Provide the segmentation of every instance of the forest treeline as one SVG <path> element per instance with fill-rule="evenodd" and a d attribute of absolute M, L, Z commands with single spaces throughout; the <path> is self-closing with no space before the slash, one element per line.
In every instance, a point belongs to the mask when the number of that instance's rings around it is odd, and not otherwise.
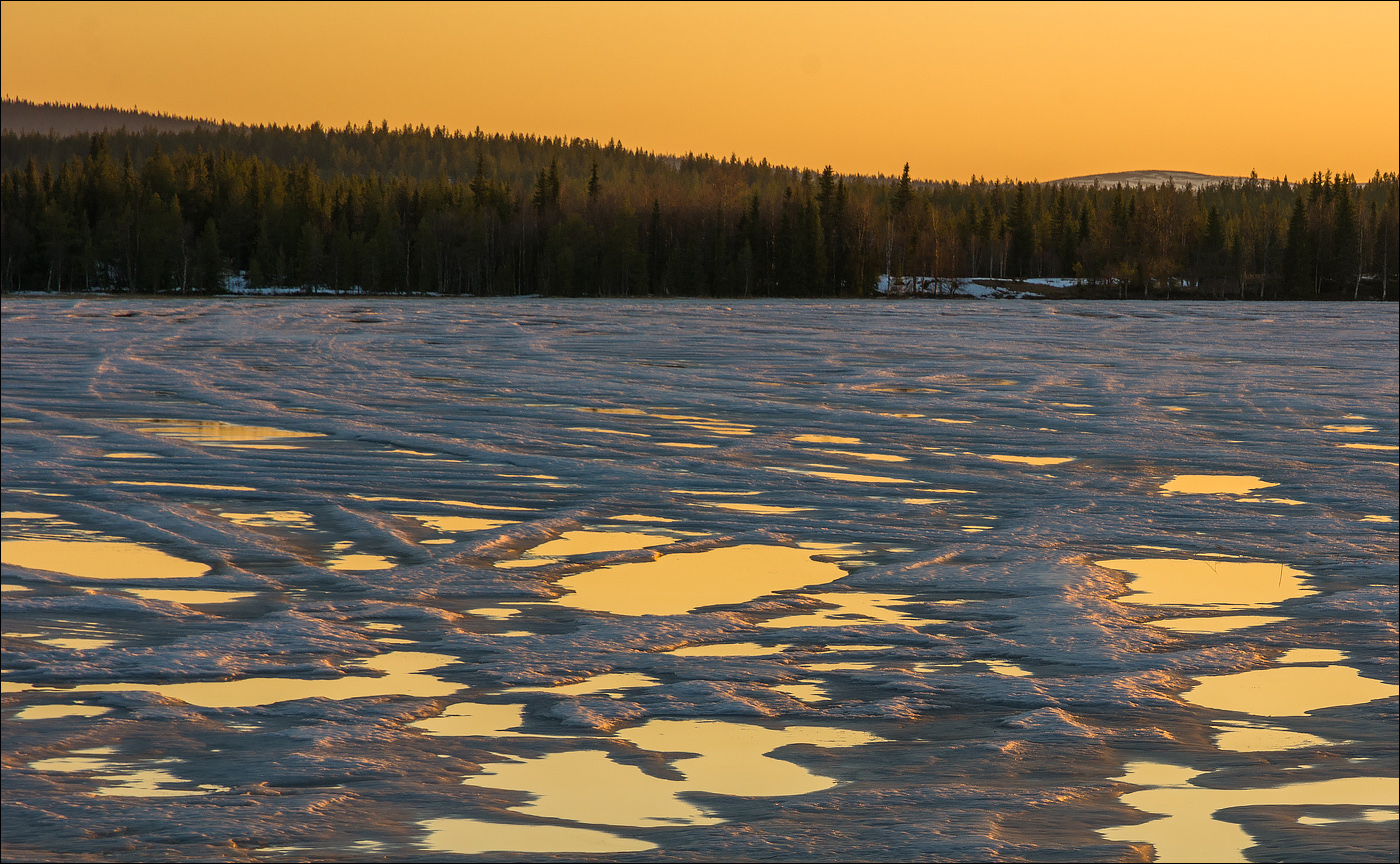
<path fill-rule="evenodd" d="M 5 133 L 0 143 L 3 256 L 0 291 L 218 292 L 234 280 L 254 286 L 313 286 L 380 293 L 753 296 L 852 296 L 872 293 L 881 274 L 959 278 L 1078 277 L 1101 296 L 1176 296 L 1278 299 L 1390 297 L 1400 268 L 1400 177 L 1378 173 L 1363 184 L 1346 174 L 1318 173 L 1302 183 L 1250 178 L 1197 189 L 1179 187 L 1107 188 L 994 180 L 925 182 L 902 176 L 848 176 L 703 155 L 669 157 L 591 140 L 365 125 L 341 129 L 231 126 L 67 136 Z"/>

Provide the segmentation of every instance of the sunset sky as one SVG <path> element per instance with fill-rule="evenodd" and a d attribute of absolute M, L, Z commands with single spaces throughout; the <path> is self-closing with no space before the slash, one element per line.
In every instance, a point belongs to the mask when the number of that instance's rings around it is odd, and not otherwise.
<path fill-rule="evenodd" d="M 3 3 L 0 70 L 6 97 L 100 104 L 250 123 L 380 122 L 611 139 L 661 153 L 705 152 L 855 173 L 896 173 L 906 160 L 917 177 L 966 179 L 970 175 L 1046 180 L 1090 173 L 1156 168 L 1233 175 L 1302 176 L 1324 168 L 1369 178 L 1374 170 L 1396 171 L 1400 146 L 1400 3 L 1257 3 L 719 4 Z"/>

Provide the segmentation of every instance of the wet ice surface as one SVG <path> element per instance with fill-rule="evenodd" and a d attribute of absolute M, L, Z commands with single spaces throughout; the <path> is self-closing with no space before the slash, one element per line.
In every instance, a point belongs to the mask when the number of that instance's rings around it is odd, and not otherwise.
<path fill-rule="evenodd" d="M 513 301 L 157 301 L 21 299 L 3 304 L 5 854 L 17 860 L 452 860 L 461 855 L 669 860 L 1143 859 L 1154 843 L 1160 860 L 1393 859 L 1396 765 L 1396 308 L 1384 306 L 1084 303 L 624 303 Z"/>

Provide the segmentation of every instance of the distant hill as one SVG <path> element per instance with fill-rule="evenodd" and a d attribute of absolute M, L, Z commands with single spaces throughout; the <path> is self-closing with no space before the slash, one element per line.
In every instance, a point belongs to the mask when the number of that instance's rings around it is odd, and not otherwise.
<path fill-rule="evenodd" d="M 1066 178 L 1054 181 L 1054 183 L 1082 186 L 1098 186 L 1109 187 L 1120 185 L 1138 187 L 1164 185 L 1170 183 L 1178 187 L 1200 187 L 1219 184 L 1225 181 L 1240 181 L 1248 178 L 1217 175 L 1211 175 L 1185 171 L 1153 170 L 1138 170 L 1132 171 L 1097 174 Z"/>
<path fill-rule="evenodd" d="M 218 127 L 221 123 L 212 120 L 157 114 L 136 110 L 55 103 L 35 103 L 25 100 L 4 99 L 0 109 L 3 131 L 17 134 L 34 133 L 54 133 L 60 136 L 125 128 L 134 133 L 149 128 L 162 132 L 180 132 L 192 130 L 200 126 Z"/>

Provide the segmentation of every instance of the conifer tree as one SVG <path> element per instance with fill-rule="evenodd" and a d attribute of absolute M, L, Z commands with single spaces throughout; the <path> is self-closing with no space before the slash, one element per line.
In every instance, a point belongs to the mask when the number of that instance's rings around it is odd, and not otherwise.
<path fill-rule="evenodd" d="M 902 173 L 892 200 L 892 208 L 895 213 L 903 213 L 908 206 L 912 199 L 912 182 L 910 176 L 910 168 L 909 163 L 905 162 Z"/>

